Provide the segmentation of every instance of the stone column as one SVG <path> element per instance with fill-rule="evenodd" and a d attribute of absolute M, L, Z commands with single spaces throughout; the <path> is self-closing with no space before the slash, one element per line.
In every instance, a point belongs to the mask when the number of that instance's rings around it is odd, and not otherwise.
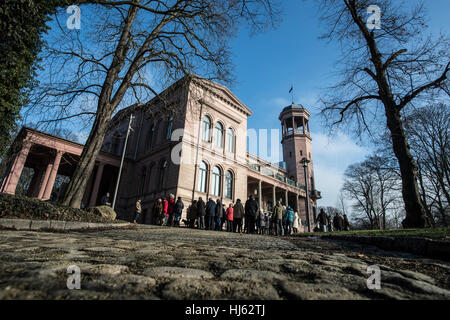
<path fill-rule="evenodd" d="M 295 122 L 295 118 L 296 117 L 292 116 L 292 123 L 293 133 L 295 134 L 296 133 Z"/>
<path fill-rule="evenodd" d="M 48 163 L 46 168 L 44 176 L 38 195 L 38 199 L 43 199 L 44 194 L 48 181 L 51 171 L 52 167 L 52 163 Z"/>
<path fill-rule="evenodd" d="M 306 134 L 306 128 L 305 117 L 302 117 L 303 129 L 303 134 Z"/>
<path fill-rule="evenodd" d="M 39 193 L 39 189 L 40 183 L 42 179 L 44 172 L 42 168 L 35 168 L 34 171 L 33 177 L 29 188 L 27 192 L 27 195 L 30 197 L 37 197 Z"/>
<path fill-rule="evenodd" d="M 89 207 L 92 207 L 96 205 L 96 202 L 98 195 L 99 188 L 103 173 L 104 165 L 104 163 L 99 163 L 92 192 L 89 204 Z"/>
<path fill-rule="evenodd" d="M 14 160 L 9 172 L 2 186 L 2 192 L 10 194 L 15 194 L 16 188 L 21 176 L 24 167 L 30 150 L 32 145 L 25 142 L 21 149 L 18 153 Z"/>
<path fill-rule="evenodd" d="M 286 188 L 285 193 L 285 197 L 286 207 L 289 205 L 288 200 L 288 191 Z"/>
<path fill-rule="evenodd" d="M 54 184 L 59 167 L 60 163 L 63 153 L 62 151 L 57 151 L 51 170 L 45 190 L 43 197 L 43 200 L 47 200 L 50 199 L 51 194 Z"/>
<path fill-rule="evenodd" d="M 262 213 L 262 182 L 260 179 L 258 182 L 258 201 L 259 209 Z"/>
<path fill-rule="evenodd" d="M 274 184 L 272 194 L 273 207 L 275 207 L 276 203 L 277 203 L 276 198 L 276 187 Z"/>

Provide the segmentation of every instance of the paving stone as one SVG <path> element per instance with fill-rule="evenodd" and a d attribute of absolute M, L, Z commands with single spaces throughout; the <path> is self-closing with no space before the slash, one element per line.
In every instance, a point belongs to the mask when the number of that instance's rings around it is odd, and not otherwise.
<path fill-rule="evenodd" d="M 163 298 L 175 300 L 188 300 L 221 299 L 244 300 L 251 300 L 255 299 L 262 300 L 276 300 L 280 298 L 276 290 L 271 284 L 258 282 L 248 282 L 205 280 L 177 279 L 165 287 L 162 292 Z"/>
<path fill-rule="evenodd" d="M 283 275 L 268 271 L 253 270 L 237 269 L 231 269 L 233 270 L 228 270 L 221 275 L 220 279 L 233 280 L 239 280 L 264 281 L 285 280 L 287 277 Z"/>
<path fill-rule="evenodd" d="M 170 278 L 174 279 L 178 278 L 199 279 L 207 279 L 214 278 L 214 275 L 211 273 L 203 270 L 186 268 L 174 267 L 152 267 L 146 269 L 143 273 L 147 276 L 155 278 Z"/>
<path fill-rule="evenodd" d="M 290 299 L 309 300 L 356 300 L 363 299 L 363 297 L 357 294 L 355 294 L 342 287 L 337 285 L 327 284 L 317 284 L 303 283 L 287 281 L 283 281 L 281 284 L 282 291 L 283 289 Z"/>

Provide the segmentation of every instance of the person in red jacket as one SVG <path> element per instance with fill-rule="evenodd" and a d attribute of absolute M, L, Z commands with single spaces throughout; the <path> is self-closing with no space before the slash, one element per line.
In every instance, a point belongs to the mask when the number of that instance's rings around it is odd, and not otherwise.
<path fill-rule="evenodd" d="M 234 204 L 230 203 L 228 208 L 226 211 L 226 220 L 227 224 L 226 229 L 227 227 L 227 232 L 233 232 L 233 218 L 234 212 L 233 205 Z"/>
<path fill-rule="evenodd" d="M 163 212 L 165 219 L 164 217 L 164 221 L 163 225 L 166 226 L 167 226 L 168 220 L 168 201 L 166 197 L 164 197 L 163 200 Z"/>
<path fill-rule="evenodd" d="M 174 208 L 175 204 L 175 196 L 172 194 L 170 194 L 168 202 L 168 224 L 166 225 L 171 226 L 173 226 Z"/>

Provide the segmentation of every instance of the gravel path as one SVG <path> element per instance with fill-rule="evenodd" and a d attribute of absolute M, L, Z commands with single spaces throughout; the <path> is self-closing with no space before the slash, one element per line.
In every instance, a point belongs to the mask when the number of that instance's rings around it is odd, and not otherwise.
<path fill-rule="evenodd" d="M 0 299 L 243 299 L 450 299 L 450 264 L 442 261 L 432 260 L 401 253 L 386 252 L 373 247 L 364 247 L 354 243 L 334 242 L 313 239 L 233 234 L 221 232 L 166 228 L 147 226 L 139 226 L 134 229 L 87 232 L 52 233 L 23 231 L 0 231 Z M 367 267 L 376 264 L 381 268 L 381 289 L 370 290 L 367 286 Z M 68 290 L 66 283 L 68 278 L 67 267 L 77 265 L 81 271 L 81 290 Z"/>

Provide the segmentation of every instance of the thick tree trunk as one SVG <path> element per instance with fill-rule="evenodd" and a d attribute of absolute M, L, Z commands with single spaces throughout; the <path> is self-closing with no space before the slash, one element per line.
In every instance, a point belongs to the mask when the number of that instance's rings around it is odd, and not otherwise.
<path fill-rule="evenodd" d="M 63 205 L 69 206 L 75 208 L 80 208 L 86 187 L 88 181 L 93 171 L 95 165 L 95 161 L 101 149 L 103 143 L 110 117 L 109 113 L 99 112 L 97 116 L 92 129 L 91 129 L 89 137 L 84 147 L 80 160 L 67 188 L 63 201 Z"/>
<path fill-rule="evenodd" d="M 390 107 L 385 105 L 385 110 L 387 118 L 387 124 L 391 134 L 394 152 L 399 163 L 402 181 L 402 194 L 405 205 L 406 217 L 402 224 L 404 228 L 420 228 L 427 227 L 428 225 L 425 215 L 425 211 L 421 201 L 417 181 L 417 168 L 414 160 L 411 154 L 409 146 L 406 139 L 400 113 L 395 106 Z"/>

